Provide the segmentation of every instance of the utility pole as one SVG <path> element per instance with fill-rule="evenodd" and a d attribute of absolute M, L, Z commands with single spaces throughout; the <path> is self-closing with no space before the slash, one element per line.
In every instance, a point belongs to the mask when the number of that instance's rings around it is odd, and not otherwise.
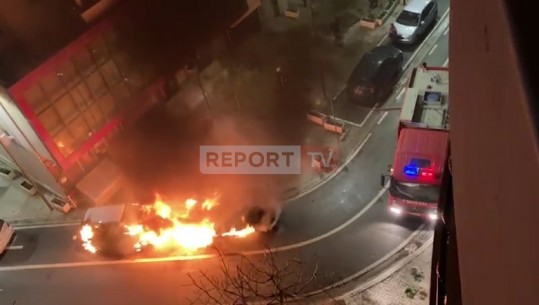
<path fill-rule="evenodd" d="M 323 92 L 323 96 L 325 103 L 329 102 L 331 109 L 331 114 L 334 121 L 336 122 L 336 119 L 334 105 L 334 99 L 332 98 L 328 98 L 326 85 L 325 82 L 325 75 L 323 67 L 319 64 L 319 72 L 322 90 Z M 310 10 L 311 16 L 311 23 L 313 30 L 313 40 L 316 39 L 317 35 L 317 25 L 313 7 L 313 1 L 315 0 L 310 0 L 309 3 Z M 340 143 L 340 139 L 338 133 L 337 135 L 337 146 L 339 149 Z"/>

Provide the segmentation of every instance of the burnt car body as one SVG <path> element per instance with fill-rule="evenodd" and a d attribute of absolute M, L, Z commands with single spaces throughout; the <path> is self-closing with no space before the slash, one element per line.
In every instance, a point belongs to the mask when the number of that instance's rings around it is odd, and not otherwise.
<path fill-rule="evenodd" d="M 280 207 L 273 206 L 269 207 L 254 206 L 248 209 L 242 219 L 244 223 L 245 223 L 253 227 L 256 231 L 265 233 L 273 231 L 277 229 L 280 218 L 282 211 Z"/>
<path fill-rule="evenodd" d="M 87 226 L 91 228 L 93 235 L 91 239 L 91 243 L 97 253 L 112 257 L 119 258 L 136 255 L 144 250 L 148 250 L 150 246 L 139 245 L 136 237 L 130 235 L 126 227 L 128 225 L 138 224 L 144 218 L 144 214 L 142 206 L 138 204 L 119 204 L 113 205 L 89 208 L 86 212 L 81 225 L 81 229 Z M 79 236 L 80 241 L 84 243 L 82 236 Z"/>

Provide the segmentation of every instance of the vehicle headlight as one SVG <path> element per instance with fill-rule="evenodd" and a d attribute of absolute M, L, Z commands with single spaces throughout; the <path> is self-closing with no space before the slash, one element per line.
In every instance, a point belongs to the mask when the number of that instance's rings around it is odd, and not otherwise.
<path fill-rule="evenodd" d="M 438 219 L 438 215 L 435 213 L 431 213 L 430 212 L 429 217 L 431 220 L 436 220 Z"/>
<path fill-rule="evenodd" d="M 399 215 L 402 214 L 402 209 L 397 207 L 390 207 L 390 211 L 395 214 Z"/>

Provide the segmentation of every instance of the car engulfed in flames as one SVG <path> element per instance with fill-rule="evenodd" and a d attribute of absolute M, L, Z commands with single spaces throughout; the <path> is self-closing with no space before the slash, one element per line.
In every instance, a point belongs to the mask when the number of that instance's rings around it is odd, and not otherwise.
<path fill-rule="evenodd" d="M 256 231 L 252 226 L 246 225 L 242 228 L 233 228 L 225 232 L 218 232 L 212 218 L 212 209 L 218 205 L 217 199 L 211 199 L 200 201 L 193 199 L 189 199 L 179 203 L 167 203 L 158 196 L 152 204 L 147 205 L 131 204 L 93 208 L 88 210 L 79 233 L 83 248 L 92 253 L 103 252 L 110 247 L 121 248 L 122 255 L 140 252 L 144 249 L 149 248 L 159 251 L 172 251 L 187 254 L 191 254 L 212 245 L 216 237 L 228 237 L 245 238 Z"/>

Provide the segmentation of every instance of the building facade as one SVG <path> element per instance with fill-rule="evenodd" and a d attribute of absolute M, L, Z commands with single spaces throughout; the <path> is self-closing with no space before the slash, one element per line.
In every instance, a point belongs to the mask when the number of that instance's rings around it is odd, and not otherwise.
<path fill-rule="evenodd" d="M 60 23 L 48 28 L 46 32 L 50 35 L 62 27 L 72 26 L 72 31 L 63 37 L 63 41 L 70 41 L 55 52 L 38 46 L 47 44 L 36 38 L 40 31 L 33 26 L 32 38 L 21 34 L 19 28 L 24 23 L 4 22 L 2 28 L 14 28 L 5 40 L 16 41 L 7 52 L 17 47 L 25 54 L 21 65 L 10 68 L 12 80 L 3 80 L 7 89 L 2 96 L 3 104 L 9 105 L 5 114 L 12 117 L 12 134 L 21 142 L 34 142 L 26 147 L 45 167 L 66 192 L 70 191 L 80 179 L 90 172 L 102 158 L 107 149 L 107 144 L 125 124 L 135 120 L 153 105 L 167 98 L 167 88 L 172 78 L 175 82 L 174 72 L 182 68 L 178 59 L 167 73 L 154 68 L 146 62 L 142 62 L 130 45 L 120 40 L 138 29 L 126 26 L 125 20 L 129 18 L 131 2 L 118 4 L 119 1 L 88 1 L 74 0 L 68 18 L 55 19 Z M 222 19 L 211 23 L 214 28 L 207 31 L 213 33 L 220 32 L 224 37 L 228 26 L 242 18 L 256 10 L 252 3 L 242 0 L 229 3 Z M 208 0 L 204 8 L 198 0 L 192 9 L 200 8 L 211 13 L 213 4 L 217 9 L 224 4 L 219 1 Z M 27 50 L 41 50 L 37 56 Z M 50 11 L 51 7 L 44 7 L 42 11 Z M 63 43 L 57 42 L 56 48 Z M 3 16 L 9 15 L 4 11 Z M 30 8 L 17 8 L 23 10 Z"/>

